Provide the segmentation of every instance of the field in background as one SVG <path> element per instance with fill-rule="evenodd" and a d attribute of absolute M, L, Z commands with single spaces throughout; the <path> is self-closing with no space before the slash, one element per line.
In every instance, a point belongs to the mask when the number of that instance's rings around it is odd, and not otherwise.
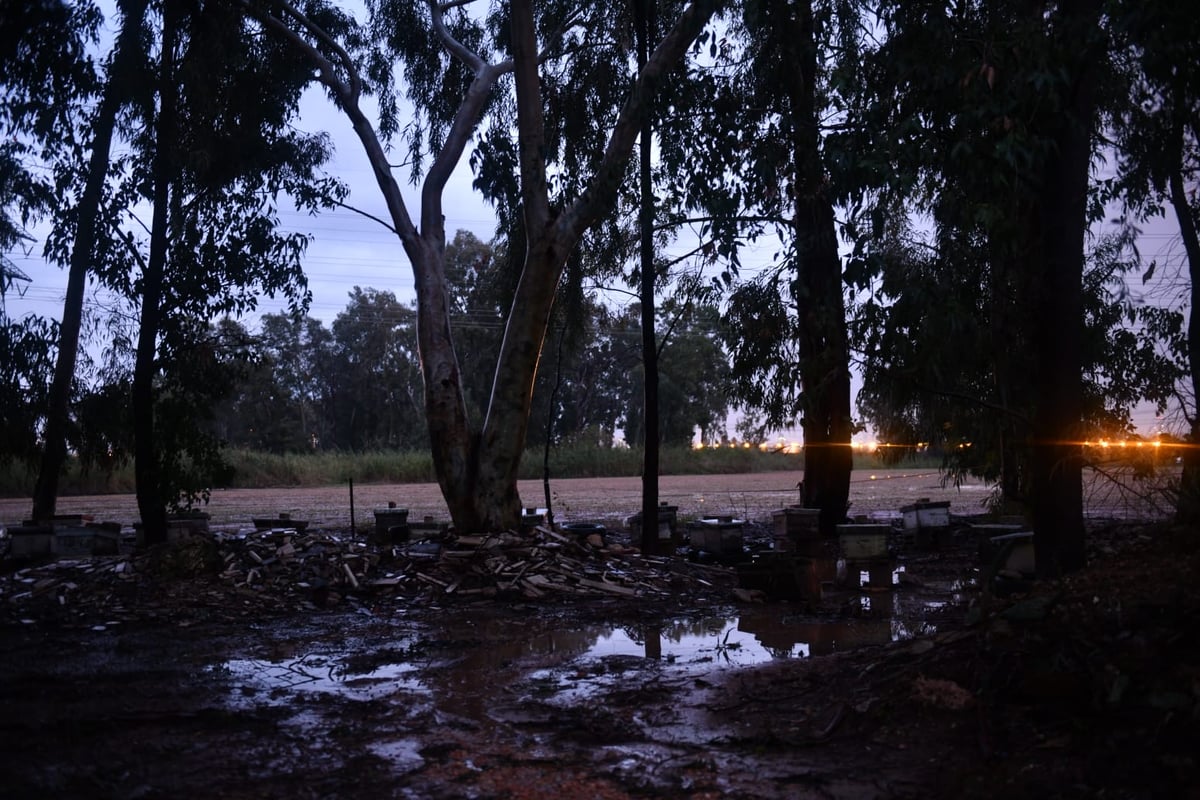
<path fill-rule="evenodd" d="M 351 478 L 357 483 L 432 483 L 436 480 L 429 452 L 380 451 L 361 453 L 274 454 L 244 450 L 229 450 L 226 456 L 233 468 L 232 478 L 222 489 L 345 485 Z M 803 456 L 781 452 L 768 452 L 746 447 L 711 447 L 698 450 L 690 448 L 664 448 L 659 459 L 661 475 L 728 474 L 795 471 L 803 469 Z M 642 452 L 636 449 L 571 446 L 552 449 L 550 456 L 551 478 L 633 477 L 642 474 Z M 81 470 L 77 463 L 71 464 L 59 490 L 63 496 L 134 492 L 133 465 L 123 465 L 109 472 Z M 15 464 L 0 472 L 0 497 L 31 497 L 36 477 L 34 470 Z M 542 480 L 544 452 L 529 450 L 522 461 L 522 479 Z M 882 462 L 873 455 L 855 452 L 856 469 L 882 468 Z M 919 461 L 906 461 L 902 467 L 936 472 L 939 460 L 925 456 Z"/>
<path fill-rule="evenodd" d="M 662 476 L 659 484 L 660 500 L 677 507 L 682 520 L 722 514 L 769 524 L 773 511 L 798 502 L 797 484 L 803 473 L 796 469 L 761 473 Z M 214 527 L 237 530 L 252 528 L 252 519 L 287 513 L 314 526 L 349 527 L 351 520 L 351 494 L 348 482 L 325 486 L 216 490 L 206 510 Z M 966 515 L 985 513 L 993 487 L 971 480 L 958 487 L 944 484 L 936 469 L 864 469 L 852 473 L 850 514 L 883 517 L 896 514 L 902 506 L 921 500 L 948 501 L 953 514 Z M 624 527 L 626 518 L 640 511 L 641 479 L 634 477 L 552 479 L 550 483 L 552 507 L 558 522 L 596 522 L 613 527 Z M 1160 484 L 1138 482 L 1131 476 L 1109 476 L 1088 470 L 1085 513 L 1089 518 L 1157 519 L 1170 513 L 1169 495 Z M 359 529 L 374 525 L 373 511 L 392 503 L 409 510 L 410 522 L 428 517 L 447 522 L 448 516 L 437 483 L 354 482 L 354 521 Z M 62 497 L 57 508 L 60 514 L 88 514 L 98 520 L 130 525 L 139 517 L 132 493 Z M 30 504 L 26 498 L 0 499 L 0 523 L 13 525 L 29 514 Z M 523 502 L 530 507 L 545 508 L 544 489 L 541 480 L 524 480 L 519 486 Z"/>

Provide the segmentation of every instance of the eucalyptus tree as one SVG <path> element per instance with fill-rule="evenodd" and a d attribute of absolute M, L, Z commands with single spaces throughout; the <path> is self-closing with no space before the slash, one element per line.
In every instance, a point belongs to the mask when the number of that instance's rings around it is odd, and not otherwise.
<path fill-rule="evenodd" d="M 877 279 L 873 296 L 861 304 L 851 331 L 861 344 L 864 384 L 859 396 L 859 410 L 885 442 L 914 446 L 921 442 L 944 456 L 944 467 L 955 482 L 970 474 L 998 483 L 994 504 L 1019 513 L 1030 489 L 1026 454 L 1019 445 L 1028 437 L 1033 393 L 1032 374 L 1013 367 L 1027 349 L 1020 326 L 996 330 L 996 319 L 1017 319 L 1016 298 L 994 293 L 995 282 L 980 279 L 992 273 L 983 247 L 955 248 L 947 240 L 936 246 L 896 241 Z M 1132 432 L 1132 409 L 1146 400 L 1165 408 L 1182 368 L 1172 352 L 1177 352 L 1181 320 L 1177 311 L 1136 305 L 1126 287 L 1138 267 L 1123 236 L 1104 236 L 1089 248 L 1083 282 L 1082 419 L 1089 430 L 1118 436 Z M 898 459 L 912 451 L 903 447 L 882 451 Z M 1002 312 L 994 306 L 1012 304 Z"/>
<path fill-rule="evenodd" d="M 273 362 L 270 378 L 277 395 L 290 411 L 290 432 L 275 443 L 276 448 L 291 451 L 307 451 L 335 444 L 332 417 L 336 407 L 335 393 L 339 390 L 336 370 L 336 350 L 332 333 L 319 319 L 285 313 L 263 315 L 257 338 Z"/>
<path fill-rule="evenodd" d="M 64 153 L 81 160 L 90 148 L 95 160 L 106 159 L 116 94 L 106 89 L 95 115 L 88 111 L 101 87 L 93 57 L 101 15 L 94 3 L 43 2 L 6 4 L 0 12 L 0 125 L 5 135 L 0 150 L 0 245 L 5 251 L 27 237 L 23 229 L 32 219 L 48 215 L 61 199 L 55 196 L 54 182 L 45 178 Z M 49 330 L 44 322 L 33 323 L 57 345 L 52 352 L 41 346 L 28 350 L 56 362 L 49 375 L 38 376 L 38 408 L 26 415 L 27 435 L 44 440 L 43 467 L 32 513 L 35 520 L 53 515 L 57 477 L 66 453 L 66 419 L 72 391 L 80 328 L 88 253 L 82 251 L 72 262 L 62 323 Z M 93 232 L 98 192 L 96 179 L 92 191 L 81 205 L 74 223 L 85 243 Z M 13 399 L 29 394 L 28 390 L 7 396 Z"/>
<path fill-rule="evenodd" d="M 122 105 L 129 100 L 131 74 L 138 56 L 137 42 L 148 0 L 133 0 L 122 5 L 122 23 L 113 52 L 109 57 L 102 96 L 88 128 L 91 132 L 85 173 L 73 177 L 82 184 L 77 203 L 60 210 L 55 232 L 46 249 L 59 263 L 68 266 L 68 281 L 62 316 L 56 365 L 49 393 L 44 436 L 45 445 L 33 501 L 33 519 L 52 517 L 56 505 L 58 481 L 66 454 L 66 428 L 71 387 L 75 378 L 82 321 L 84 291 L 96 248 L 98 221 L 118 113 Z M 75 164 L 76 147 L 67 160 L 58 159 L 60 173 L 70 174 Z"/>
<path fill-rule="evenodd" d="M 719 308 L 709 303 L 681 303 L 674 297 L 663 303 L 657 322 L 659 399 L 661 441 L 665 446 L 688 447 L 698 437 L 702 443 L 711 444 L 721 439 L 726 418 L 730 410 L 731 389 L 728 371 L 729 357 L 720 333 L 721 323 Z M 646 374 L 644 362 L 637 365 L 630 377 L 631 389 L 624 419 L 625 438 L 632 444 L 643 444 L 646 435 L 644 407 L 634 401 Z"/>
<path fill-rule="evenodd" d="M 1028 381 L 1015 382 L 1016 372 L 1006 368 L 1006 359 L 997 357 L 997 325 L 1005 299 L 988 293 L 988 265 L 976 240 L 957 243 L 951 236 L 935 245 L 897 240 L 879 256 L 881 264 L 870 295 L 859 303 L 851 334 L 859 344 L 863 383 L 858 399 L 860 412 L 882 441 L 903 446 L 882 451 L 885 458 L 901 459 L 922 443 L 943 454 L 945 467 L 956 483 L 969 472 L 1000 484 L 999 501 L 1012 502 L 1021 496 L 1021 469 L 1012 457 L 1012 443 L 1027 422 L 1026 407 L 1017 398 L 1028 398 Z M 1018 350 L 1020 330 L 1008 329 L 1009 344 Z"/>
<path fill-rule="evenodd" d="M 123 122 L 130 148 L 110 163 L 96 273 L 107 286 L 130 301 L 140 320 L 132 380 L 135 463 L 139 507 L 148 543 L 165 537 L 167 506 L 197 498 L 194 482 L 203 478 L 189 467 L 202 461 L 215 467 L 217 449 L 212 435 L 195 425 L 198 409 L 185 403 L 231 384 L 209 375 L 190 392 L 173 386 L 198 362 L 208 363 L 207 320 L 253 310 L 261 293 L 284 295 L 296 311 L 308 301 L 300 260 L 307 237 L 278 231 L 278 206 L 284 193 L 302 203 L 315 204 L 339 190 L 315 172 L 328 153 L 324 138 L 299 134 L 291 125 L 301 93 L 310 80 L 308 65 L 290 49 L 260 36 L 239 10 L 224 3 L 197 1 L 150 6 L 138 64 L 142 76 Z M 141 207 L 152 210 L 145 240 L 137 234 Z"/>
<path fill-rule="evenodd" d="M 618 113 L 605 103 L 594 120 L 593 145 L 577 166 L 553 162 L 552 106 L 557 92 L 568 86 L 599 86 L 602 77 L 577 71 L 593 53 L 618 51 L 621 42 L 598 38 L 593 32 L 609 32 L 613 9 L 606 4 L 544 4 L 536 15 L 531 0 L 513 0 L 472 16 L 465 3 L 374 3 L 373 21 L 383 47 L 364 62 L 351 55 L 352 42 L 323 27 L 317 6 L 305 13 L 287 2 L 247 2 L 246 6 L 269 29 L 307 55 L 338 107 L 349 117 L 371 163 L 394 230 L 414 270 L 425 406 L 435 470 L 456 527 L 469 530 L 516 526 L 520 511 L 517 472 L 527 433 L 533 385 L 551 311 L 565 264 L 585 232 L 611 209 L 626 174 L 642 113 L 669 70 L 677 66 L 714 11 L 713 0 L 698 0 L 680 12 L 642 70 L 619 69 L 619 85 L 628 86 L 626 100 Z M 486 413 L 480 421 L 469 416 L 452 330 L 444 258 L 443 189 L 472 137 L 489 130 L 507 155 L 511 172 L 518 176 L 525 243 L 520 274 L 504 328 Z M 414 116 L 407 126 L 410 160 L 421 184 L 419 228 L 408 210 L 383 142 L 401 128 L 395 96 L 384 83 L 394 70 L 402 73 Z M 369 79 L 378 84 L 383 117 L 373 124 L 360 104 Z M 498 112 L 493 128 L 482 127 L 489 110 Z"/>
<path fill-rule="evenodd" d="M 540 370 L 535 399 L 536 418 L 551 444 L 567 441 L 600 448 L 613 446 L 617 430 L 627 424 L 628 415 L 633 408 L 638 407 L 637 374 L 642 363 L 639 351 L 640 328 L 626 310 L 617 311 L 586 297 L 569 313 L 559 314 L 554 324 L 553 350 L 547 354 L 545 369 Z"/>
<path fill-rule="evenodd" d="M 222 402 L 215 434 L 229 445 L 276 453 L 307 452 L 323 447 L 335 447 L 333 415 L 334 395 L 339 379 L 333 368 L 334 357 L 332 335 L 319 319 L 280 312 L 262 315 L 258 330 L 253 333 L 236 320 L 223 319 L 220 324 L 222 340 L 229 343 L 243 342 L 243 350 L 253 356 L 246 360 L 232 393 Z"/>
<path fill-rule="evenodd" d="M 863 128 L 873 132 L 878 159 L 861 159 L 848 168 L 876 176 L 881 195 L 906 199 L 933 221 L 933 250 L 938 258 L 953 258 L 973 243 L 979 256 L 959 263 L 965 270 L 974 267 L 975 286 L 982 287 L 988 322 L 973 334 L 986 341 L 995 365 L 996 392 L 983 385 L 999 415 L 1027 418 L 1029 482 L 1039 573 L 1051 576 L 1083 566 L 1082 492 L 1084 275 L 1084 236 L 1098 206 L 1089 202 L 1089 175 L 1100 108 L 1097 89 L 1110 74 L 1109 43 L 1097 4 L 1066 1 L 1037 8 L 1008 2 L 881 4 L 878 17 L 883 43 L 870 63 L 869 98 L 859 106 L 876 113 Z M 1021 371 L 1030 375 L 1027 399 L 1004 395 Z"/>
<path fill-rule="evenodd" d="M 801 419 L 805 451 L 804 504 L 821 510 L 821 527 L 828 532 L 846 516 L 852 463 L 850 445 L 853 432 L 846 311 L 835 207 L 848 189 L 830 183 L 831 162 L 845 155 L 831 149 L 827 120 L 842 113 L 845 98 L 842 83 L 851 81 L 862 34 L 861 10 L 851 2 L 745 0 L 725 37 L 709 41 L 710 68 L 671 97 L 663 129 L 664 159 L 673 174 L 684 176 L 673 191 L 683 207 L 705 215 L 701 231 L 706 252 L 725 260 L 731 273 L 738 270 L 743 243 L 773 233 L 782 244 L 775 263 L 755 279 L 737 286 L 730 299 L 725 323 L 739 402 L 764 413 L 765 424 L 780 428 Z"/>

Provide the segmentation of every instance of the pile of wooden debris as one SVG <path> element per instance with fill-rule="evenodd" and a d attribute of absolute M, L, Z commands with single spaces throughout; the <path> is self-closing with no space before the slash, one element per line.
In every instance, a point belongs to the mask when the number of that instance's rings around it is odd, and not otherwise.
<path fill-rule="evenodd" d="M 736 575 L 729 567 L 693 563 L 680 558 L 641 555 L 636 549 L 605 541 L 603 535 L 573 536 L 543 525 L 524 531 L 472 536 L 449 533 L 430 539 L 383 546 L 364 541 L 361 536 L 344 531 L 285 528 L 233 533 L 199 533 L 168 545 L 116 555 L 21 564 L 10 561 L 0 579 L 0 620 L 30 623 L 43 619 L 88 620 L 199 614 L 204 610 L 221 617 L 333 607 L 346 603 L 375 606 L 392 598 L 409 602 L 436 602 L 505 600 L 548 601 L 563 598 L 653 599 L 657 603 L 734 599 Z"/>

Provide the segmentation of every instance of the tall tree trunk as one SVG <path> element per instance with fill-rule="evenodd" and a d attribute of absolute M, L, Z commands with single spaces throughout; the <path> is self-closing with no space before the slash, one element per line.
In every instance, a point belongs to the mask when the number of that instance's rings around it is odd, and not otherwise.
<path fill-rule="evenodd" d="M 159 110 L 156 125 L 156 145 L 153 168 L 153 207 L 149 256 L 142 277 L 141 310 L 132 391 L 136 491 L 145 544 L 152 545 L 166 540 L 167 519 L 155 423 L 155 389 L 157 340 L 161 325 L 161 306 L 164 274 L 169 253 L 170 206 L 177 93 L 174 64 L 174 53 L 176 42 L 176 16 L 172 4 L 166 3 L 163 15 L 162 50 L 159 80 Z"/>
<path fill-rule="evenodd" d="M 601 165 L 584 194 L 559 214 L 550 213 L 543 142 L 542 102 L 531 1 L 514 0 L 512 6 L 513 56 L 517 100 L 522 199 L 527 241 L 526 257 L 502 341 L 493 388 L 474 463 L 479 467 L 473 500 L 484 528 L 509 527 L 519 522 L 520 504 L 516 483 L 527 430 L 534 380 L 552 305 L 566 260 L 586 229 L 614 204 L 645 111 L 668 67 L 676 63 L 712 13 L 713 4 L 701 1 L 688 8 L 668 35 L 664 37 L 642 70 L 612 133 Z"/>
<path fill-rule="evenodd" d="M 1082 512 L 1082 345 L 1083 313 L 1082 290 L 1092 128 L 1095 106 L 1092 67 L 1086 57 L 1073 64 L 1071 85 L 1063 88 L 1062 111 L 1050 121 L 1054 147 L 1045 167 L 1041 194 L 1039 276 L 1033 334 L 1035 404 L 1031 463 L 1033 523 L 1038 576 L 1050 578 L 1080 569 L 1085 565 L 1084 532 Z M 1076 8 L 1071 2 L 1062 5 L 1060 27 L 1055 42 L 1063 51 L 1093 41 L 1097 23 L 1093 6 L 1085 0 Z"/>
<path fill-rule="evenodd" d="M 1190 304 L 1187 341 L 1188 361 L 1191 373 L 1192 395 L 1200 406 L 1200 280 L 1200 243 L 1195 214 L 1187 196 L 1181 167 L 1178 163 L 1171 173 L 1169 181 L 1171 203 L 1176 216 L 1188 261 L 1190 284 Z M 1177 510 L 1178 521 L 1190 524 L 1200 524 L 1200 409 L 1194 408 L 1191 416 L 1189 446 L 1184 451 L 1184 461 Z M 1183 132 L 1181 125 L 1177 136 L 1182 140 Z"/>
<path fill-rule="evenodd" d="M 55 370 L 49 389 L 43 452 L 33 499 L 32 519 L 45 520 L 55 515 L 59 480 L 66 457 L 66 430 L 71 392 L 77 361 L 87 275 L 95 248 L 97 222 L 104 184 L 107 174 L 113 133 L 125 80 L 138 53 L 137 39 L 147 3 L 140 0 L 127 9 L 116 45 L 102 98 L 92 125 L 93 138 L 86 180 L 77 211 L 75 236 L 72 247 Z"/>
<path fill-rule="evenodd" d="M 442 21 L 443 5 L 430 4 L 433 26 L 451 55 L 462 61 L 474 76 L 454 120 L 430 166 L 421 191 L 421 231 L 413 225 L 383 146 L 359 105 L 362 81 L 347 51 L 336 51 L 332 60 L 288 25 L 299 24 L 311 38 L 327 46 L 333 39 L 283 0 L 281 18 L 253 8 L 257 18 L 308 56 L 350 120 L 372 166 L 396 232 L 413 267 L 418 309 L 418 336 L 433 461 L 440 487 L 455 525 L 459 530 L 488 530 L 518 526 L 522 507 L 517 490 L 518 469 L 525 445 L 534 381 L 557 285 L 569 253 L 587 229 L 614 205 L 645 109 L 668 69 L 677 64 L 715 11 L 716 0 L 693 0 L 651 55 L 619 115 L 598 169 L 587 189 L 559 213 L 551 215 L 547 185 L 537 39 L 531 0 L 511 2 L 511 61 L 489 65 L 450 35 Z M 479 123 L 498 77 L 509 72 L 515 76 L 522 203 L 527 241 L 523 267 L 503 336 L 486 418 L 477 430 L 469 422 L 449 320 L 449 305 L 444 262 L 445 234 L 441 193 Z"/>
<path fill-rule="evenodd" d="M 805 506 L 820 509 L 819 522 L 822 533 L 829 535 L 846 516 L 852 460 L 852 430 L 848 342 L 834 214 L 831 200 L 825 193 L 825 173 L 821 159 L 816 97 L 817 49 L 811 1 L 794 5 L 777 0 L 777 14 L 794 14 L 787 62 L 796 65 L 787 72 L 793 155 L 796 173 L 794 222 L 796 271 L 793 288 L 798 314 L 805 468 L 803 485 Z"/>
<path fill-rule="evenodd" d="M 1029 437 L 1027 417 L 1013 413 L 1013 409 L 1025 408 L 1028 400 L 1018 389 L 1024 377 L 1025 354 L 1028 350 L 1028 337 L 1015 332 L 1027 330 L 1028 310 L 1016 298 L 1023 295 L 1015 284 L 1024 279 L 1025 266 L 1032 257 L 1028 251 L 1028 236 L 1014 236 L 1008 233 L 1000 234 L 993 231 L 989 234 L 988 247 L 990 265 L 987 298 L 989 318 L 989 346 L 992 353 L 994 401 L 1001 414 L 995 423 L 998 428 L 1000 510 L 1007 514 L 1028 513 L 1027 485 L 1028 481 L 1027 444 Z M 1015 212 L 1021 221 L 1018 229 L 1026 232 L 1037 227 L 1026 202 Z"/>
<path fill-rule="evenodd" d="M 651 171 L 653 116 L 648 109 L 643 116 L 639 141 L 639 166 L 640 200 L 639 215 L 641 278 L 640 283 L 642 354 L 644 378 L 644 401 L 643 405 L 644 439 L 642 486 L 642 516 L 641 548 L 644 553 L 654 553 L 658 548 L 658 492 L 660 448 L 658 351 L 655 330 L 655 289 L 654 244 L 653 240 L 655 209 Z M 638 69 L 645 68 L 653 25 L 654 0 L 636 0 L 635 7 L 637 18 Z"/>

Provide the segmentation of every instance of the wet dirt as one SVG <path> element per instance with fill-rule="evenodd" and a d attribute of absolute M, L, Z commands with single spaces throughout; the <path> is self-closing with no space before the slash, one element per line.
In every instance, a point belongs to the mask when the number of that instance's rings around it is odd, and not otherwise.
<path fill-rule="evenodd" d="M 1194 742 L 1200 722 L 1200 657 L 1194 621 L 1200 609 L 1198 532 L 1167 524 L 1096 523 L 1090 528 L 1088 569 L 1063 581 L 1009 584 L 1004 597 L 981 591 L 976 542 L 966 530 L 923 550 L 893 537 L 890 583 L 862 589 L 827 583 L 818 601 L 735 604 L 726 590 L 689 598 L 687 604 L 620 598 L 548 602 L 347 598 L 337 609 L 298 609 L 216 583 L 211 575 L 159 577 L 122 596 L 100 598 L 79 614 L 34 618 L 8 597 L 0 621 L 0 797 L 181 797 L 618 798 L 656 796 L 703 798 L 1199 797 Z"/>

